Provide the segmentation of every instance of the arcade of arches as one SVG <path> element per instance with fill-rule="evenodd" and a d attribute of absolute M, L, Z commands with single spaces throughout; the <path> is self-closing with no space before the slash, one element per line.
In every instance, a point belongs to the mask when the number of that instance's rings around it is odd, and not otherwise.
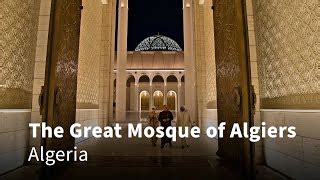
<path fill-rule="evenodd" d="M 147 81 L 147 82 L 140 81 L 140 79 L 145 77 L 139 77 L 139 82 L 132 81 L 130 80 L 134 80 L 134 76 L 130 76 L 127 81 L 127 103 L 126 110 L 129 111 L 141 112 L 142 111 L 150 111 L 153 106 L 158 110 L 162 109 L 163 105 L 167 105 L 171 111 L 176 111 L 180 104 L 183 104 L 183 100 L 181 94 L 183 94 L 181 87 L 185 84 L 179 80 L 173 75 L 169 76 L 165 82 L 161 75 L 158 75 L 154 77 L 152 82 Z M 150 79 L 146 75 L 142 75 L 146 77 L 144 78 Z"/>
<path fill-rule="evenodd" d="M 215 126 L 236 108 L 234 89 L 238 87 L 247 88 L 251 85 L 249 101 L 244 112 L 250 111 L 250 122 L 256 124 L 263 122 L 275 126 L 297 126 L 297 137 L 293 139 L 273 139 L 267 138 L 253 145 L 256 153 L 251 152 L 256 164 L 262 167 L 270 167 L 293 179 L 302 179 L 306 177 L 320 179 L 320 131 L 315 127 L 320 127 L 320 84 L 319 23 L 320 15 L 319 0 L 228 0 L 224 1 L 198 0 L 180 0 L 183 4 L 184 44 L 178 44 L 172 39 L 163 35 L 147 37 L 138 44 L 135 51 L 127 51 L 128 0 L 119 0 L 119 9 L 115 0 L 66 0 L 62 1 L 48 0 L 1 0 L 0 5 L 0 125 L 0 175 L 22 166 L 40 165 L 36 162 L 26 162 L 26 156 L 32 147 L 39 147 L 43 142 L 39 139 L 30 138 L 28 124 L 45 121 L 54 126 L 60 125 L 66 128 L 72 123 L 76 122 L 89 126 L 107 126 L 115 123 L 138 122 L 146 123 L 147 113 L 155 106 L 158 112 L 165 103 L 171 111 L 176 112 L 180 106 L 186 106 L 195 124 L 204 129 L 209 126 Z M 152 167 L 160 166 L 145 159 L 154 156 L 164 161 L 163 157 L 173 156 L 175 166 L 182 165 L 186 174 L 190 172 L 186 166 L 192 167 L 190 163 L 199 165 L 198 171 L 204 176 L 213 173 L 222 177 L 229 172 L 216 163 L 216 152 L 219 146 L 226 145 L 224 150 L 238 155 L 240 150 L 231 148 L 223 141 L 201 139 L 201 141 L 190 140 L 191 148 L 184 151 L 175 149 L 155 150 L 144 146 L 150 145 L 147 140 L 98 141 L 91 138 L 65 141 L 64 148 L 74 144 L 91 152 L 93 164 L 100 166 L 98 174 L 106 171 L 121 174 L 123 169 L 129 173 L 133 170 L 126 169 L 121 163 L 143 162 Z M 238 63 L 233 63 L 237 58 L 245 60 L 247 70 L 239 75 Z M 243 78 L 246 74 L 247 86 L 231 85 L 229 81 Z M 80 176 L 93 169 L 83 170 L 76 165 L 70 171 Z M 21 168 L 4 176 L 13 177 L 21 175 L 20 171 L 31 169 Z M 41 116 L 47 113 L 55 117 L 59 117 L 61 121 L 54 121 L 48 116 Z M 236 10 L 238 6 L 244 10 L 240 20 Z M 57 142 L 50 140 L 53 150 L 58 148 Z M 250 104 L 253 90 L 256 96 L 254 104 Z M 246 98 L 245 91 L 240 91 L 241 97 Z M 116 10 L 119 14 L 117 25 Z M 128 144 L 133 147 L 128 151 Z"/>

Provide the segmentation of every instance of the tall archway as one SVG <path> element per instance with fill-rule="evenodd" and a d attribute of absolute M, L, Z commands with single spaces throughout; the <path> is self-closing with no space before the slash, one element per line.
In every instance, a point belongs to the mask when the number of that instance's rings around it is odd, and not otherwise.
<path fill-rule="evenodd" d="M 140 103 L 140 112 L 143 111 L 149 111 L 150 107 L 150 95 L 148 91 L 142 91 L 140 94 L 140 101 L 139 99 Z"/>
<path fill-rule="evenodd" d="M 164 95 L 162 91 L 157 90 L 157 92 L 156 90 L 153 94 L 153 99 L 154 105 L 158 110 L 161 109 L 164 104 Z"/>
<path fill-rule="evenodd" d="M 167 94 L 167 106 L 169 110 L 177 111 L 177 93 L 174 91 L 169 91 Z"/>
<path fill-rule="evenodd" d="M 133 111 L 134 109 L 134 101 L 135 103 L 134 93 L 135 79 L 133 75 L 129 75 L 129 76 L 126 83 L 126 111 Z"/>

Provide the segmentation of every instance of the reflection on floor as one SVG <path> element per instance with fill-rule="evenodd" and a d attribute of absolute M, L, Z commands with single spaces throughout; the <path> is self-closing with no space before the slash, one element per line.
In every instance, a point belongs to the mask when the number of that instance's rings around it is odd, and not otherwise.
<path fill-rule="evenodd" d="M 144 138 L 140 139 L 135 138 L 129 140 L 125 134 L 122 139 L 89 139 L 78 145 L 78 149 L 84 149 L 88 151 L 89 157 L 88 162 L 84 163 L 75 163 L 67 167 L 56 179 L 65 179 L 69 178 L 73 179 L 77 178 L 82 179 L 98 178 L 103 177 L 110 179 L 116 178 L 147 179 L 196 179 L 213 179 L 211 178 L 239 179 L 240 173 L 230 169 L 230 167 L 224 165 L 217 160 L 215 153 L 217 149 L 217 141 L 214 139 L 210 139 L 203 136 L 198 139 L 189 139 L 190 147 L 183 149 L 180 148 L 179 142 L 175 142 L 171 148 L 167 147 L 161 150 L 159 146 L 160 140 L 157 147 L 152 147 L 149 139 Z M 34 179 L 37 175 L 37 166 L 26 166 L 10 173 L 0 178 L 1 179 Z M 281 179 L 280 177 L 268 170 L 262 169 L 258 175 L 258 179 Z"/>
<path fill-rule="evenodd" d="M 144 112 L 128 111 L 126 113 L 126 119 L 127 119 L 126 123 L 136 123 L 140 122 L 142 123 L 147 122 L 147 120 L 149 112 L 143 111 Z M 172 112 L 174 116 L 175 119 L 176 116 L 176 112 L 172 111 Z M 158 113 L 161 111 L 156 112 Z M 115 117 L 114 118 L 115 120 Z"/>

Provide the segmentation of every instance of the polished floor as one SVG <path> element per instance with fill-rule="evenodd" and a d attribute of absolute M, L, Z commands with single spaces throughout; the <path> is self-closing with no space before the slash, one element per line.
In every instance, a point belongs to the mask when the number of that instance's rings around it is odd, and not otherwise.
<path fill-rule="evenodd" d="M 232 165 L 223 163 L 219 161 L 215 154 L 217 147 L 217 140 L 208 138 L 204 135 L 199 139 L 189 139 L 189 148 L 181 149 L 179 142 L 175 142 L 172 147 L 167 146 L 163 149 L 159 148 L 160 140 L 157 147 L 152 147 L 149 139 L 143 138 L 142 139 L 134 138 L 129 140 L 125 134 L 122 139 L 97 139 L 91 138 L 77 145 L 78 149 L 86 149 L 89 155 L 87 163 L 75 163 L 70 165 L 63 169 L 60 174 L 54 174 L 57 176 L 53 179 L 93 179 L 97 178 L 116 179 L 122 179 L 126 178 L 135 179 L 164 179 L 168 180 L 185 179 L 241 179 L 241 174 L 237 168 L 232 167 Z M 16 170 L 0 177 L 0 179 L 36 179 L 38 175 L 38 166 L 34 165 L 30 165 Z M 267 168 L 263 167 L 259 167 L 257 171 L 257 179 L 281 179 L 283 178 Z"/>

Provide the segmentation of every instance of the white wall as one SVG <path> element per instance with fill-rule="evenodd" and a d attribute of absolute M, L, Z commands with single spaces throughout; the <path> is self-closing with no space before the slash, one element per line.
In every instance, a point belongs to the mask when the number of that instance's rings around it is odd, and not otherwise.
<path fill-rule="evenodd" d="M 1 146 L 0 151 L 0 174 L 4 173 L 24 165 L 25 160 L 28 158 L 26 154 L 29 154 L 29 146 L 28 142 L 30 135 L 29 125 L 31 114 L 31 110 L 5 110 L 1 109 L 0 112 L 0 142 Z M 98 126 L 98 109 L 94 109 L 80 110 L 78 108 L 76 118 L 77 122 L 82 124 L 82 126 Z M 86 139 L 80 138 L 82 139 L 76 139 L 76 144 L 77 144 Z"/>
<path fill-rule="evenodd" d="M 92 127 L 99 126 L 99 109 L 77 109 L 76 114 L 76 123 L 79 123 L 83 126 L 81 127 L 88 126 L 88 127 L 90 126 Z M 78 144 L 87 139 L 91 137 L 92 137 L 92 133 L 88 138 L 83 138 L 75 139 L 75 143 Z"/>
<path fill-rule="evenodd" d="M 28 144 L 29 132 L 28 123 L 30 122 L 31 110 L 5 110 L 1 109 L 0 112 L 0 146 L 1 144 L 0 153 L 0 174 L 7 172 L 23 165 L 26 158 L 26 153 L 28 149 Z"/>
<path fill-rule="evenodd" d="M 19 167 L 23 165 L 27 157 L 26 156 L 29 151 L 29 146 L 37 146 L 40 144 L 40 140 L 29 139 L 29 128 L 28 123 L 33 122 L 41 122 L 41 117 L 39 111 L 38 99 L 40 92 L 41 87 L 44 81 L 45 65 L 47 46 L 49 22 L 51 5 L 51 0 L 41 0 L 36 3 L 40 3 L 40 7 L 38 17 L 38 25 L 35 29 L 37 32 L 37 38 L 35 56 L 35 63 L 33 77 L 33 88 L 32 109 L 17 109 L 19 110 L 11 109 L 10 110 L 4 109 L 0 109 L 0 174 L 1 174 Z"/>
<path fill-rule="evenodd" d="M 264 140 L 264 150 L 266 165 L 279 171 L 294 179 L 320 179 L 320 110 L 315 111 L 309 110 L 297 111 L 299 110 L 261 110 L 261 119 L 269 125 L 278 126 L 296 126 L 297 137 L 293 139 L 283 138 L 285 139 L 272 139 L 268 138 Z"/>
<path fill-rule="evenodd" d="M 218 122 L 217 115 L 217 109 L 208 109 L 204 110 L 203 116 L 201 122 L 202 122 L 201 127 L 202 130 L 206 130 L 208 127 L 212 126 L 217 127 Z"/>

